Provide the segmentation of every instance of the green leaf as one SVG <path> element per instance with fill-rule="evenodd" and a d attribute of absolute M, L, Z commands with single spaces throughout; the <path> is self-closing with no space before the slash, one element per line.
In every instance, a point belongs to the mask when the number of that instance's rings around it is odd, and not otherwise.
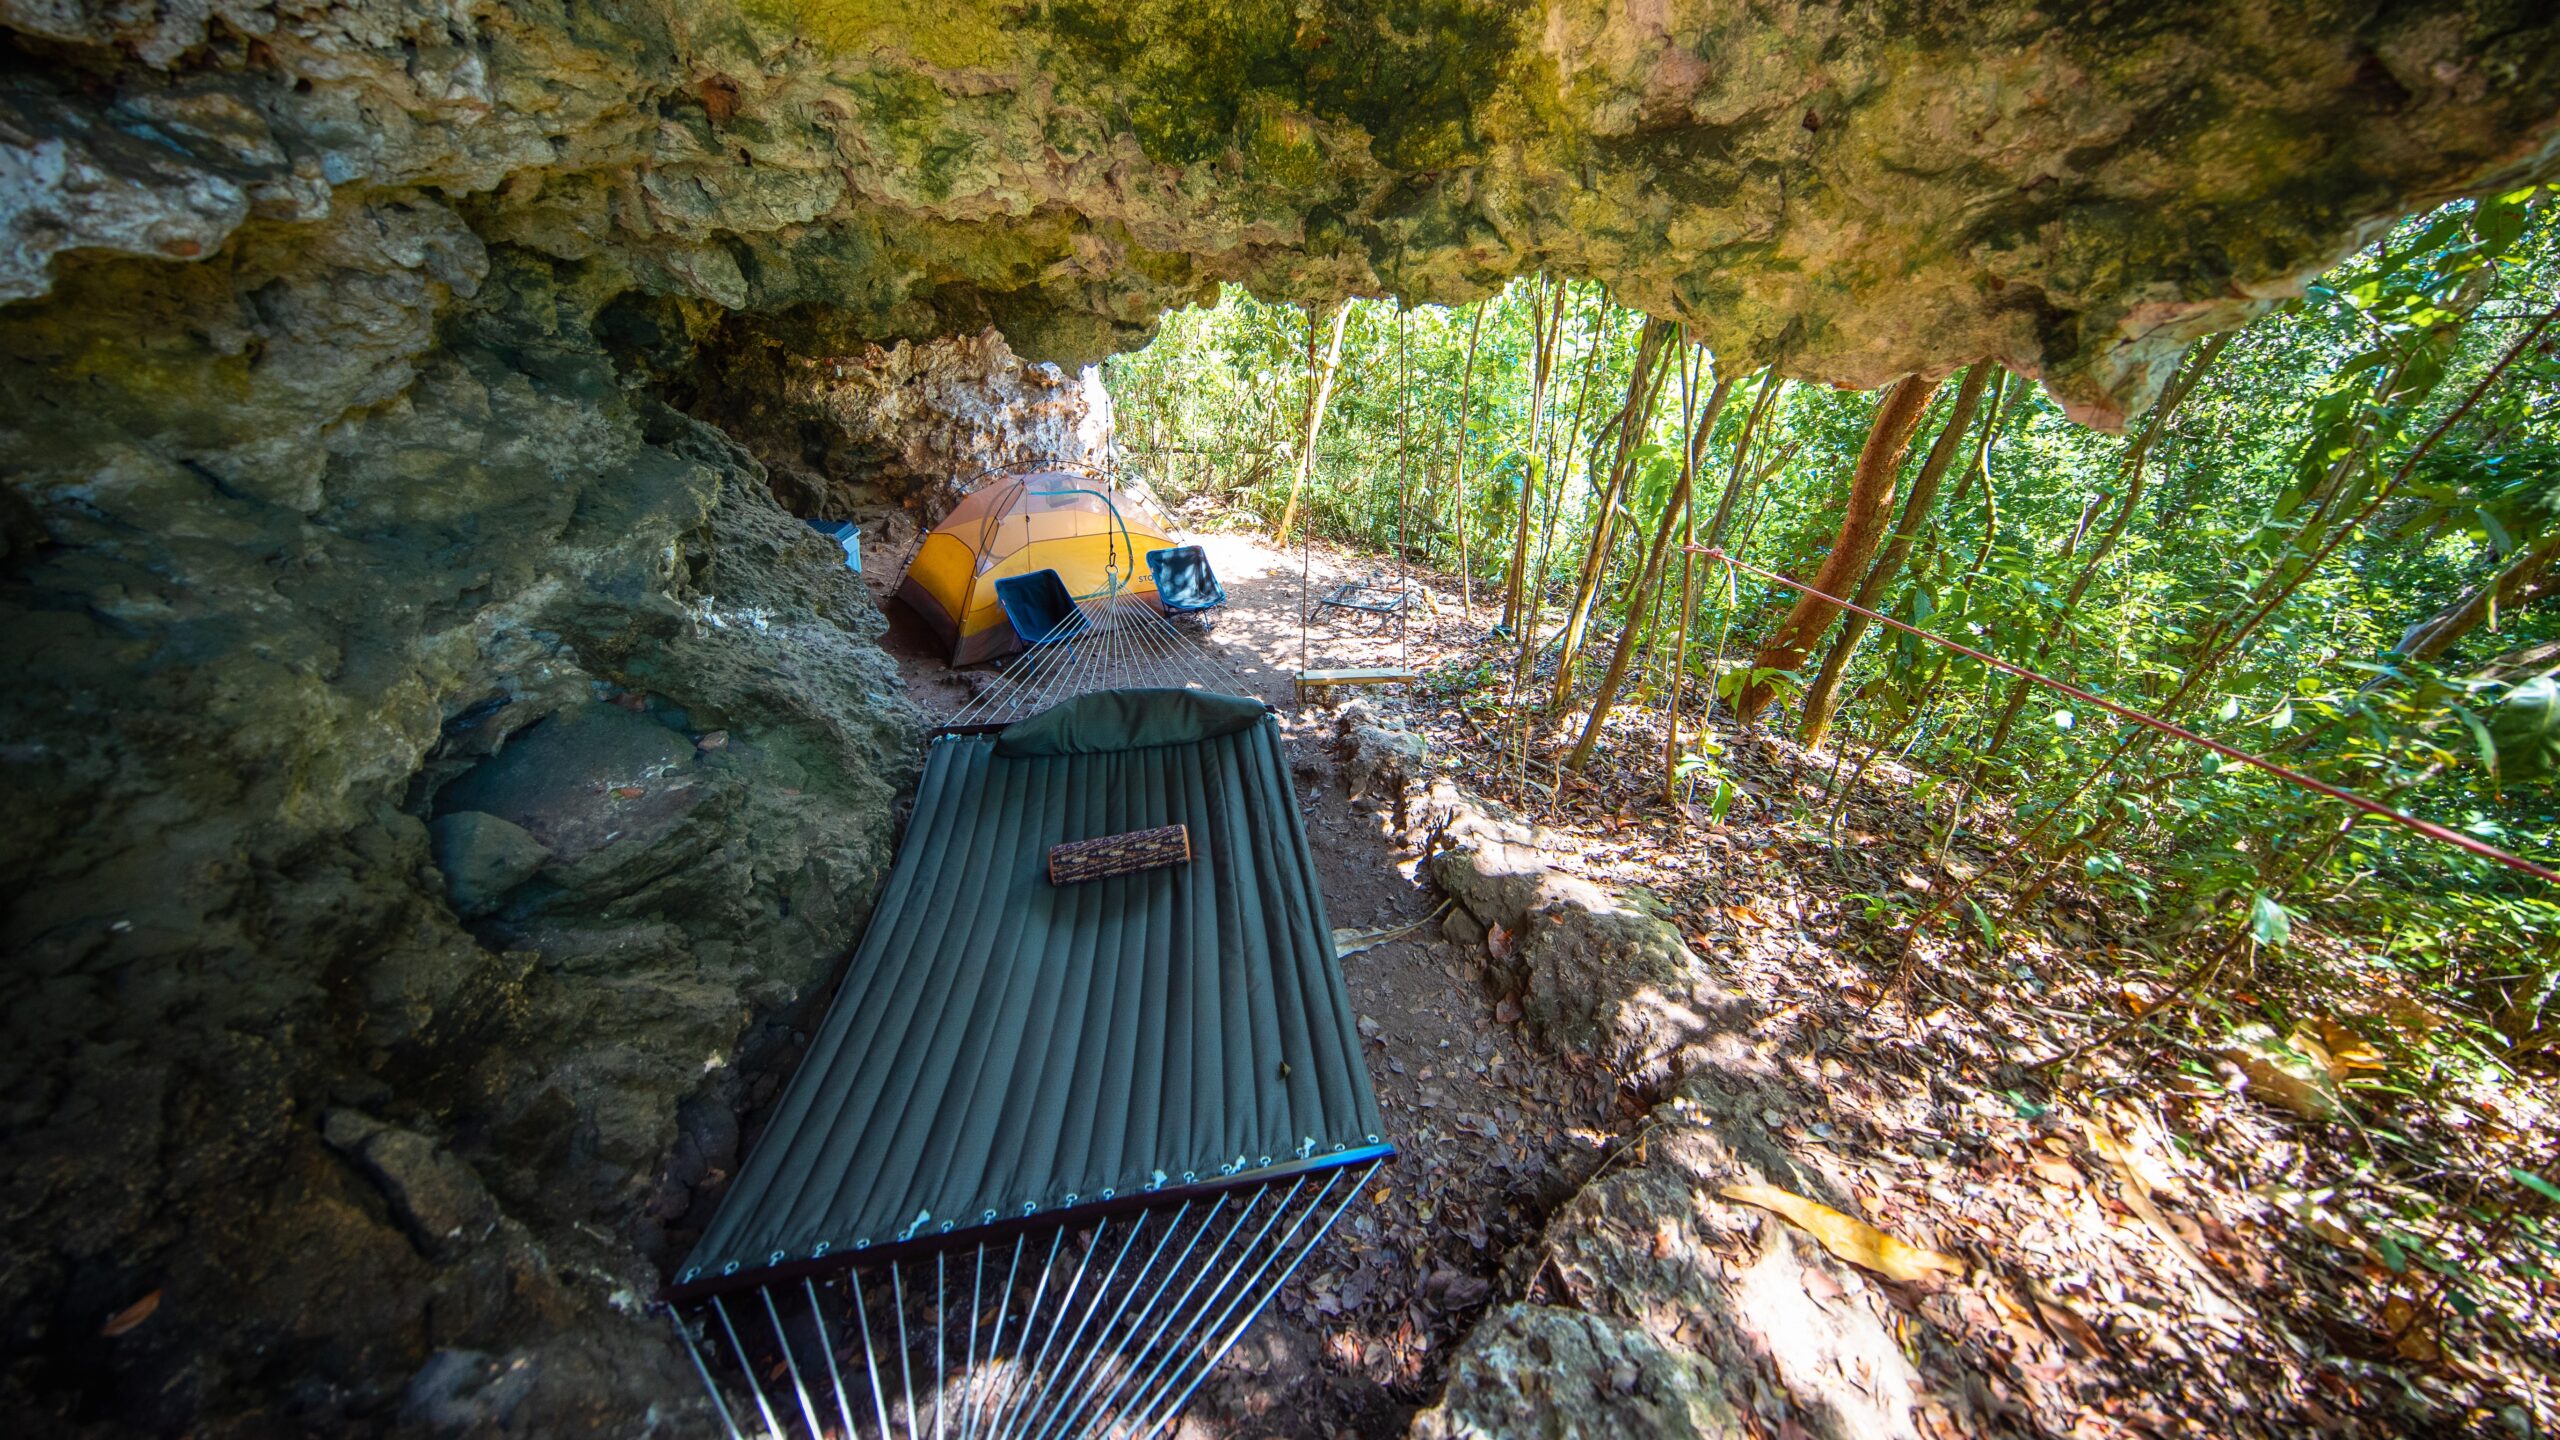
<path fill-rule="evenodd" d="M 2518 1168 L 2510 1167 L 2506 1172 L 2509 1178 L 2548 1199 L 2560 1204 L 2560 1187 L 2535 1174 Z"/>
<path fill-rule="evenodd" d="M 1980 904 L 1969 899 L 1965 902 L 1987 947 L 1996 955 L 2001 949 L 2000 936 L 1996 925 Z"/>
<path fill-rule="evenodd" d="M 2498 756 L 2496 743 L 2489 730 L 2470 708 L 2457 703 L 2448 702 L 2448 706 L 2472 734 L 2483 769 L 2494 778 L 2498 773 Z"/>
<path fill-rule="evenodd" d="M 2389 1230 L 2377 1230 L 2373 1236 L 2373 1244 L 2378 1255 L 2386 1267 L 2396 1274 L 2406 1274 L 2409 1262 L 2407 1254 Z"/>
<path fill-rule="evenodd" d="M 2514 539 L 2507 529 L 2487 507 L 2481 507 L 2476 512 L 2484 534 L 2488 539 L 2495 555 L 2503 557 L 2513 552 L 2516 547 Z"/>
<path fill-rule="evenodd" d="M 2283 906 L 2270 896 L 2261 893 L 2253 901 L 2250 918 L 2250 931 L 2254 938 L 2264 946 L 2282 948 L 2290 938 L 2290 916 Z"/>
<path fill-rule="evenodd" d="M 2495 742 L 2502 780 L 2510 784 L 2537 779 L 2560 770 L 2560 681 L 2545 675 L 2512 688 L 2498 701 L 2488 725 Z"/>

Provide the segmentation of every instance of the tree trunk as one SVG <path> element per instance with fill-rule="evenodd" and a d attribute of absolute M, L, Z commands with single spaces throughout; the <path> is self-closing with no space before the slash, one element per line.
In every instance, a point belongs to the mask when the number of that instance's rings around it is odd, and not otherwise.
<path fill-rule="evenodd" d="M 1667 373 L 1659 360 L 1678 330 L 1671 322 L 1650 319 L 1641 335 L 1617 429 L 1608 480 L 1601 493 L 1591 535 L 1561 639 L 1555 683 L 1548 705 L 1550 712 L 1561 711 L 1569 700 L 1574 672 L 1600 584 L 1609 567 L 1611 546 L 1616 536 L 1616 514 L 1642 444 L 1655 412 Z"/>
<path fill-rule="evenodd" d="M 1963 446 L 1973 416 L 1994 365 L 1988 360 L 1976 364 L 1965 375 L 1946 421 L 1905 501 L 1901 524 L 1869 570 L 1852 601 L 1873 609 L 1898 577 L 1920 531 L 1929 518 L 1933 502 L 1944 475 Z M 1866 616 L 1850 612 L 1806 698 L 1800 736 L 1807 749 L 1820 749 L 1836 710 L 1840 683 L 1848 662 L 1871 625 Z"/>
<path fill-rule="evenodd" d="M 1585 727 L 1564 768 L 1578 773 L 1587 762 L 1629 667 L 1652 609 L 1652 601 L 1661 581 L 1671 537 L 1689 513 L 1694 486 L 1696 439 L 1684 445 L 1682 469 L 1657 524 L 1612 660 L 1595 695 Z M 1733 383 L 1728 377 L 1717 382 L 1697 427 L 1697 435 L 1710 431 Z"/>
<path fill-rule="evenodd" d="M 1811 583 L 1813 589 L 1836 596 L 1868 567 L 1889 515 L 1903 455 L 1939 383 L 1915 375 L 1898 382 L 1883 395 L 1854 471 L 1841 525 L 1833 547 Z M 1776 695 L 1775 686 L 1756 677 L 1760 671 L 1796 669 L 1827 630 L 1838 609 L 1833 602 L 1801 594 L 1782 622 L 1761 646 L 1735 708 L 1745 722 L 1755 719 Z"/>
<path fill-rule="evenodd" d="M 2432 662 L 2498 610 L 2515 608 L 2547 592 L 2547 573 L 2560 556 L 2560 532 L 2516 552 L 2506 566 L 2494 577 L 2475 586 L 2451 607 L 2410 630 L 2395 648 L 2397 654 L 2418 660 Z"/>
<path fill-rule="evenodd" d="M 1474 307 L 1462 379 L 1461 405 L 1458 413 L 1452 486 L 1454 518 L 1462 588 L 1462 616 L 1468 625 L 1472 625 L 1472 574 L 1467 525 L 1468 519 L 1465 489 L 1465 465 L 1468 439 L 1467 428 L 1471 404 L 1472 372 L 1485 309 L 1482 301 Z"/>
<path fill-rule="evenodd" d="M 1301 449 L 1290 490 L 1274 536 L 1285 546 L 1296 518 L 1301 495 L 1311 476 L 1317 443 L 1338 370 L 1341 349 L 1351 302 L 1346 302 L 1334 312 L 1330 342 L 1320 368 L 1316 363 L 1315 347 L 1318 319 L 1312 312 L 1309 316 L 1308 341 L 1309 382 Z"/>
<path fill-rule="evenodd" d="M 1569 476 L 1583 412 L 1593 377 L 1605 357 L 1611 310 L 1605 290 L 1594 288 L 1594 334 L 1559 451 L 1554 444 L 1555 427 L 1550 426 L 1546 452 L 1533 446 L 1527 461 L 1534 475 L 1555 477 L 1546 485 L 1547 503 L 1535 561 L 1523 571 L 1517 650 L 1509 694 L 1516 696 L 1526 690 L 1533 668 L 1543 597 L 1562 492 Z M 1530 731 L 1530 711 L 1522 709 L 1518 752 L 1525 767 Z M 1555 345 L 1561 359 L 1562 315 L 1560 307 Z"/>
<path fill-rule="evenodd" d="M 2153 408 L 2143 430 L 2124 456 L 2126 491 L 2111 524 L 2085 562 L 2027 665 L 2034 669 L 2062 637 L 2076 608 L 2126 529 L 2143 496 L 2147 482 L 2147 463 L 2176 408 L 2193 390 L 2236 331 L 2213 336 L 2195 346 L 2188 364 L 2175 376 Z M 1973 784 L 1980 785 L 2008 739 L 2029 694 L 2030 682 L 2016 678 L 1974 772 Z"/>
<path fill-rule="evenodd" d="M 1544 290 L 1533 290 L 1532 320 L 1533 363 L 1528 436 L 1524 448 L 1524 474 L 1511 561 L 1505 576 L 1503 625 L 1515 628 L 1519 623 L 1530 533 L 1536 495 L 1543 478 L 1536 457 L 1547 389 L 1553 366 L 1555 342 L 1560 337 L 1567 283 L 1559 279 L 1554 292 L 1551 319 Z"/>

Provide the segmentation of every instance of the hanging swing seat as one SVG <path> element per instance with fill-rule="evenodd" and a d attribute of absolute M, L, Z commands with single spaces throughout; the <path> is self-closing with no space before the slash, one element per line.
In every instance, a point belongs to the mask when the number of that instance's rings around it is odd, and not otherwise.
<path fill-rule="evenodd" d="M 1184 545 L 1147 551 L 1145 559 L 1161 605 L 1170 612 L 1199 613 L 1227 604 L 1228 598 L 1208 562 L 1204 551 L 1198 545 Z"/>
<path fill-rule="evenodd" d="M 1412 593 L 1408 587 L 1373 577 L 1367 580 L 1347 582 L 1337 585 L 1318 600 L 1325 608 L 1392 617 L 1410 604 Z"/>
<path fill-rule="evenodd" d="M 1303 704 L 1312 692 L 1345 686 L 1390 685 L 1412 683 L 1418 679 L 1418 673 L 1409 669 L 1390 667 L 1370 668 L 1314 669 L 1295 672 L 1296 699 Z"/>

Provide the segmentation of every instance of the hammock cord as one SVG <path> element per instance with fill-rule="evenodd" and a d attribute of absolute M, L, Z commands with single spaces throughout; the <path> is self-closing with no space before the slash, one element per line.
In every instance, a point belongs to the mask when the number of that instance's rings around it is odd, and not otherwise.
<path fill-rule="evenodd" d="M 1382 1163 L 1374 1159 L 1149 1208 L 1092 1223 L 956 1245 L 924 1259 L 897 1259 L 711 1297 L 675 1308 L 669 1316 L 727 1440 L 798 1440 L 985 1435 L 1035 1440 L 1155 1436 L 1163 1431 L 1365 1191 Z"/>
<path fill-rule="evenodd" d="M 1101 689 L 1155 687 L 1236 691 L 1237 680 L 1167 620 L 1150 600 L 1125 587 L 1077 600 L 1076 608 L 992 679 L 987 688 L 953 714 L 946 725 L 965 726 L 1005 723 L 1029 717 L 1063 700 Z"/>
<path fill-rule="evenodd" d="M 1302 517 L 1302 557 L 1299 620 L 1301 658 L 1300 669 L 1303 673 L 1311 668 L 1310 648 L 1312 540 L 1314 500 L 1310 493 Z M 1318 384 L 1315 355 L 1315 320 L 1310 312 L 1307 351 L 1309 398 L 1309 414 L 1313 414 L 1315 388 Z M 1308 453 L 1301 459 L 1311 484 L 1315 473 L 1314 436 L 1303 437 Z"/>

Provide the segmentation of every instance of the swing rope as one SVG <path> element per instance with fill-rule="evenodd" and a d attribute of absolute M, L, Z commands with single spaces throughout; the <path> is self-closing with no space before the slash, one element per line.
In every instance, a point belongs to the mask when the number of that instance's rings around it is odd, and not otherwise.
<path fill-rule="evenodd" d="M 1299 670 L 1303 673 L 1311 669 L 1310 644 L 1312 537 L 1314 498 L 1310 493 L 1302 517 L 1302 557 L 1299 620 L 1301 658 Z M 1307 345 L 1308 414 L 1313 417 L 1316 389 L 1319 383 L 1316 368 L 1315 315 L 1310 310 Z M 1312 489 L 1316 466 L 1314 436 L 1310 426 L 1310 433 L 1301 438 L 1308 451 L 1303 462 Z"/>
<path fill-rule="evenodd" d="M 1383 601 L 1369 598 L 1383 586 L 1379 572 L 1372 568 L 1365 579 L 1337 584 L 1324 600 L 1317 601 L 1312 594 L 1312 532 L 1316 506 L 1310 493 L 1301 521 L 1301 566 L 1298 626 L 1300 642 L 1299 692 L 1302 703 L 1310 687 L 1355 684 L 1406 683 L 1414 678 L 1410 665 L 1409 604 L 1414 597 L 1409 556 L 1412 510 L 1410 439 L 1411 378 L 1409 310 L 1399 302 L 1396 341 L 1398 365 L 1397 482 L 1394 589 Z M 1319 605 L 1394 617 L 1397 640 L 1397 663 L 1394 668 L 1319 672 L 1312 669 L 1312 615 Z M 1374 479 L 1364 489 L 1355 508 L 1360 516 L 1374 517 Z M 1316 385 L 1314 343 L 1311 323 L 1308 356 L 1310 386 Z M 1305 458 L 1311 493 L 1314 480 L 1313 444 Z"/>
<path fill-rule="evenodd" d="M 1407 582 L 1408 521 L 1412 488 L 1409 470 L 1409 423 L 1411 378 L 1408 336 L 1410 311 L 1399 303 L 1397 339 L 1399 364 L 1398 501 L 1396 546 L 1397 576 L 1395 612 L 1398 636 L 1398 669 L 1410 669 L 1408 638 L 1408 615 L 1411 597 Z"/>

